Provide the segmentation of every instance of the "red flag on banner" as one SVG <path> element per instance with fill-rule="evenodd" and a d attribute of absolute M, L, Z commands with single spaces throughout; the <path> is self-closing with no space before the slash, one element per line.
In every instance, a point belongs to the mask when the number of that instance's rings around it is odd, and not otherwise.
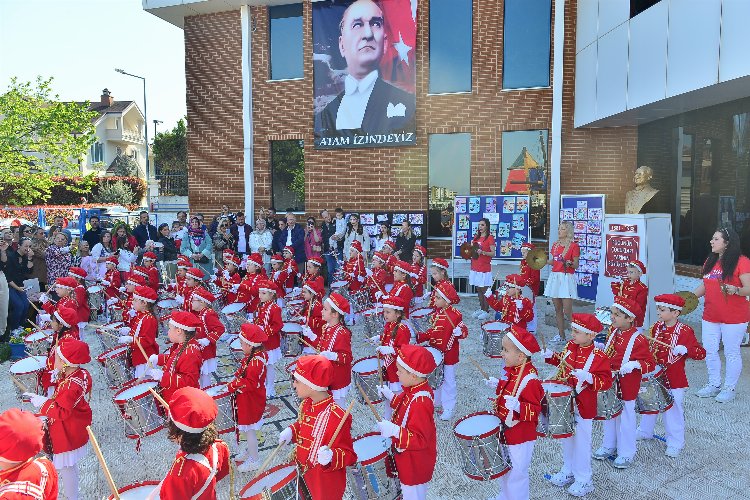
<path fill-rule="evenodd" d="M 385 26 L 388 39 L 388 43 L 380 67 L 382 77 L 394 85 L 410 93 L 415 93 L 416 69 L 416 32 L 417 0 L 384 0 L 380 4 L 385 20 Z"/>

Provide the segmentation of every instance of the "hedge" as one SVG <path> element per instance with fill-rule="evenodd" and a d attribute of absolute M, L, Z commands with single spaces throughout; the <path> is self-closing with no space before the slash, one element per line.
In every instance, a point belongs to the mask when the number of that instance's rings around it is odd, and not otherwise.
<path fill-rule="evenodd" d="M 69 187 L 81 185 L 81 178 L 77 177 L 70 178 L 64 177 L 54 179 L 57 184 L 51 189 L 51 197 L 45 202 L 40 199 L 33 200 L 32 205 L 38 205 L 50 204 L 59 205 L 70 205 L 81 206 L 81 197 L 85 197 L 90 204 L 97 196 L 99 187 L 103 184 L 121 180 L 133 190 L 135 197 L 135 205 L 139 205 L 141 200 L 145 195 L 147 186 L 145 181 L 138 177 L 127 177 L 109 176 L 107 177 L 98 177 L 94 178 L 95 186 L 86 192 L 78 192 L 74 191 Z M 8 204 L 7 200 L 0 198 L 0 204 Z"/>

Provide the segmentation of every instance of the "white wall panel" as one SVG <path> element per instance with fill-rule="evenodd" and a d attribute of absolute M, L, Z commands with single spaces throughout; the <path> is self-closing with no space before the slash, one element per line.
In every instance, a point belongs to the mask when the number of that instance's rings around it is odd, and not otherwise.
<path fill-rule="evenodd" d="M 627 93 L 628 97 L 627 109 L 630 109 L 665 98 L 666 90 L 667 37 L 668 1 L 662 1 L 630 20 L 629 72 Z"/>
<path fill-rule="evenodd" d="M 628 24 L 621 25 L 600 38 L 598 42 L 597 91 L 597 100 L 596 113 L 598 118 L 603 118 L 622 111 L 626 109 L 627 103 L 626 99 L 627 93 L 628 63 Z"/>
<path fill-rule="evenodd" d="M 578 53 L 576 57 L 576 75 L 575 98 L 574 126 L 580 126 L 591 122 L 595 120 L 597 116 L 596 109 L 596 96 L 597 90 L 596 86 L 597 64 L 597 44 L 595 43 L 590 45 Z"/>
<path fill-rule="evenodd" d="M 630 12 L 630 0 L 599 0 L 598 36 L 601 37 L 616 27 L 628 21 Z M 666 3 L 667 0 L 662 0 Z"/>
<path fill-rule="evenodd" d="M 598 10 L 599 6 L 599 0 L 578 0 L 577 9 L 576 47 L 576 54 L 585 48 L 597 39 Z"/>
<path fill-rule="evenodd" d="M 720 58 L 719 63 L 719 81 L 725 81 L 744 76 L 750 75 L 750 36 L 748 32 L 750 28 L 750 0 L 723 0 L 722 9 Z"/>

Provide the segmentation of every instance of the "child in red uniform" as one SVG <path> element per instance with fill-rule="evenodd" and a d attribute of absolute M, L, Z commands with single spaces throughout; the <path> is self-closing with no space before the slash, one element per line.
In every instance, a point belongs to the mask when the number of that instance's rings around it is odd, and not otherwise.
<path fill-rule="evenodd" d="M 574 496 L 581 497 L 594 491 L 591 466 L 591 440 L 593 419 L 597 413 L 597 392 L 611 388 L 612 376 L 609 360 L 605 353 L 594 346 L 593 340 L 602 329 L 602 325 L 593 314 L 573 313 L 572 318 L 572 340 L 568 342 L 562 353 L 554 353 L 548 349 L 544 351 L 545 362 L 560 367 L 557 376 L 553 378 L 575 389 L 575 410 L 576 428 L 572 437 L 560 439 L 563 451 L 563 468 L 558 472 L 550 476 L 549 481 L 557 486 L 564 487 L 570 485 L 567 491 Z"/>
<path fill-rule="evenodd" d="M 194 314 L 200 319 L 201 323 L 196 331 L 195 340 L 200 347 L 203 361 L 200 373 L 200 387 L 204 388 L 214 383 L 212 379 L 212 374 L 216 372 L 218 366 L 216 352 L 217 348 L 216 345 L 219 339 L 225 332 L 225 328 L 223 324 L 220 320 L 215 310 L 210 307 L 212 303 L 216 300 L 215 296 L 203 288 L 196 288 L 192 295 L 191 307 Z"/>
<path fill-rule="evenodd" d="M 57 303 L 53 303 L 46 294 L 41 294 L 40 299 L 43 308 L 47 315 L 40 315 L 40 321 L 45 322 L 50 320 L 49 316 L 56 310 L 60 308 L 71 308 L 77 312 L 78 306 L 73 294 L 73 290 L 78 286 L 76 280 L 70 277 L 60 277 L 55 280 L 54 286 L 56 294 L 60 297 Z"/>
<path fill-rule="evenodd" d="M 412 266 L 404 261 L 399 260 L 395 262 L 393 269 L 393 275 L 394 279 L 393 286 L 388 295 L 399 297 L 406 305 L 404 312 L 405 319 L 409 319 L 409 310 L 412 299 L 414 295 L 411 286 L 411 280 L 410 276 L 412 272 Z M 407 325 L 413 333 L 414 331 L 414 327 L 407 322 Z"/>
<path fill-rule="evenodd" d="M 640 388 L 642 374 L 651 372 L 655 366 L 654 357 L 650 351 L 647 339 L 637 331 L 633 324 L 640 311 L 640 307 L 627 297 L 617 296 L 611 310 L 612 325 L 607 338 L 604 351 L 610 359 L 611 370 L 619 373 L 618 377 L 623 409 L 619 416 L 603 421 L 604 437 L 601 446 L 593 453 L 593 458 L 604 461 L 616 452 L 617 456 L 613 464 L 615 468 L 625 469 L 631 467 L 636 451 L 636 423 L 635 400 Z"/>
<path fill-rule="evenodd" d="M 416 276 L 414 280 L 414 294 L 416 299 L 423 301 L 423 297 L 425 294 L 425 287 L 427 283 L 427 268 L 424 262 L 426 255 L 426 249 L 420 245 L 415 245 L 413 254 L 412 269 Z"/>
<path fill-rule="evenodd" d="M 525 284 L 525 279 L 521 276 L 516 274 L 512 274 L 505 277 L 506 293 L 500 297 L 492 293 L 490 286 L 485 293 L 488 305 L 496 311 L 500 312 L 500 321 L 509 325 L 517 325 L 527 330 L 527 325 L 534 317 L 533 303 L 527 298 L 521 296 L 521 290 Z"/>
<path fill-rule="evenodd" d="M 529 321 L 527 329 L 533 334 L 536 333 L 538 312 L 536 305 L 536 298 L 539 294 L 541 281 L 541 271 L 530 267 L 526 259 L 529 251 L 536 248 L 534 244 L 528 242 L 524 242 L 521 247 L 522 261 L 521 259 L 519 274 L 525 279 L 525 286 L 529 287 L 532 293 L 532 299 L 534 315 L 533 319 Z"/>
<path fill-rule="evenodd" d="M 436 295 L 435 287 L 436 287 L 438 283 L 449 280 L 448 269 L 449 264 L 445 259 L 439 258 L 434 258 L 430 266 L 430 272 L 432 283 L 432 290 L 428 307 L 435 309 L 434 302 Z"/>
<path fill-rule="evenodd" d="M 89 304 L 88 303 L 88 293 L 86 287 L 85 280 L 87 273 L 85 270 L 79 267 L 70 267 L 68 274 L 69 276 L 76 280 L 76 286 L 73 291 L 73 295 L 78 306 L 77 308 L 79 320 L 78 321 L 78 327 L 80 332 L 82 333 L 89 322 L 91 313 Z"/>
<path fill-rule="evenodd" d="M 252 319 L 257 312 L 260 302 L 258 291 L 258 286 L 260 282 L 265 281 L 265 274 L 261 255 L 256 252 L 248 256 L 246 263 L 247 272 L 237 289 L 237 302 L 248 304 L 245 309 L 248 315 L 248 319 Z"/>
<path fill-rule="evenodd" d="M 528 472 L 537 435 L 537 427 L 544 391 L 537 376 L 537 371 L 531 361 L 532 354 L 539 352 L 540 348 L 535 338 L 526 330 L 514 325 L 502 339 L 502 356 L 505 366 L 503 380 L 491 377 L 484 382 L 495 390 L 496 396 L 494 405 L 496 414 L 504 422 L 503 429 L 504 440 L 507 445 L 512 465 L 512 469 L 498 480 L 500 491 L 496 500 L 513 499 L 529 499 L 529 479 Z"/>
<path fill-rule="evenodd" d="M 184 294 L 187 270 L 192 267 L 189 258 L 183 255 L 178 255 L 177 268 L 175 276 L 175 283 L 167 288 L 171 291 L 175 293 L 175 298 Z"/>
<path fill-rule="evenodd" d="M 107 305 L 113 305 L 119 302 L 119 289 L 121 285 L 121 278 L 117 269 L 118 261 L 117 256 L 110 256 L 105 260 L 106 271 L 101 283 L 105 288 L 104 292 Z"/>
<path fill-rule="evenodd" d="M 160 284 L 160 274 L 159 269 L 154 266 L 158 256 L 153 252 L 149 251 L 143 254 L 142 259 L 142 267 L 147 273 L 148 286 L 150 286 L 154 291 L 158 293 Z"/>
<path fill-rule="evenodd" d="M 385 323 L 383 333 L 379 336 L 373 336 L 370 340 L 380 345 L 376 348 L 376 354 L 381 361 L 382 377 L 390 391 L 395 394 L 400 393 L 402 389 L 398 379 L 396 358 L 399 350 L 403 345 L 410 343 L 411 335 L 407 326 L 402 323 L 403 313 L 405 306 L 401 299 L 390 296 L 383 300 L 383 312 Z M 384 414 L 385 418 L 389 419 L 393 413 L 389 405 L 385 407 Z"/>
<path fill-rule="evenodd" d="M 333 376 L 330 385 L 331 392 L 336 403 L 343 407 L 351 382 L 352 349 L 351 344 L 351 333 L 344 323 L 345 316 L 350 312 L 349 303 L 343 296 L 337 293 L 332 293 L 323 301 L 322 317 L 325 322 L 322 333 L 318 339 L 317 346 L 321 350 L 320 355 L 332 362 L 333 370 Z"/>
<path fill-rule="evenodd" d="M 286 294 L 285 287 L 287 280 L 287 271 L 284 270 L 284 258 L 278 253 L 272 256 L 270 260 L 272 273 L 271 273 L 269 279 L 275 283 L 278 289 L 277 298 L 277 303 L 281 308 L 285 308 L 285 300 Z"/>
<path fill-rule="evenodd" d="M 308 281 L 322 279 L 320 272 L 323 262 L 321 258 L 313 256 L 306 261 L 305 266 L 305 273 L 301 277 L 300 283 L 300 287 L 304 287 L 304 286 Z"/>
<path fill-rule="evenodd" d="M 387 273 L 384 267 L 386 256 L 377 250 L 373 255 L 371 268 L 365 270 L 366 276 L 365 285 L 368 289 L 370 294 L 370 299 L 373 303 L 377 303 L 383 295 L 386 295 L 385 289 Z"/>
<path fill-rule="evenodd" d="M 233 289 L 235 285 L 239 285 L 241 281 L 241 277 L 238 271 L 241 260 L 237 255 L 230 255 L 225 260 L 225 268 L 215 282 L 219 287 L 221 289 L 225 304 L 229 304 L 237 302 L 237 293 Z"/>
<path fill-rule="evenodd" d="M 350 295 L 357 292 L 362 288 L 366 275 L 366 268 L 362 252 L 362 243 L 355 239 L 351 244 L 350 248 L 349 259 L 344 263 L 343 268 L 345 274 L 345 278 L 348 282 L 348 288 Z M 345 319 L 346 325 L 354 325 L 358 320 L 360 316 L 355 312 L 357 309 L 357 304 L 350 300 L 350 310 L 352 311 Z"/>
<path fill-rule="evenodd" d="M 395 264 L 399 259 L 392 253 L 396 250 L 395 242 L 388 240 L 382 245 L 381 252 L 385 257 L 384 267 L 386 271 L 386 284 L 385 289 L 389 293 L 394 283 L 394 276 L 393 272 Z"/>
<path fill-rule="evenodd" d="M 166 476 L 148 498 L 156 498 L 156 494 L 162 500 L 212 500 L 217 498 L 216 484 L 229 474 L 229 451 L 226 443 L 218 439 L 214 421 L 219 411 L 213 399 L 203 391 L 189 386 L 176 390 L 167 401 L 169 406 L 168 438 L 179 444 L 180 448 L 170 469 Z"/>
<path fill-rule="evenodd" d="M 0 442 L 0 498 L 19 500 L 58 500 L 58 476 L 53 464 L 46 458 L 37 456 L 43 448 L 44 430 L 41 420 L 32 413 L 12 408 L 0 414 L 0 434 L 3 438 Z"/>
<path fill-rule="evenodd" d="M 266 366 L 268 358 L 262 346 L 263 342 L 267 340 L 267 334 L 257 325 L 245 322 L 241 327 L 239 337 L 244 357 L 234 375 L 234 379 L 227 384 L 227 391 L 235 394 L 234 402 L 235 412 L 237 419 L 238 430 L 245 433 L 246 438 L 245 447 L 236 457 L 237 462 L 244 462 L 237 468 L 241 472 L 247 472 L 257 469 L 259 465 L 258 456 L 258 446 L 256 431 L 261 430 L 266 402 Z"/>
<path fill-rule="evenodd" d="M 269 398 L 276 397 L 275 388 L 275 370 L 274 365 L 282 358 L 280 346 L 280 332 L 283 326 L 282 315 L 280 307 L 275 302 L 276 296 L 278 289 L 273 281 L 263 280 L 257 285 L 259 298 L 261 302 L 255 321 L 255 323 L 263 329 L 268 339 L 262 343 L 268 357 L 267 365 L 268 369 L 266 379 L 266 391 Z"/>
<path fill-rule="evenodd" d="M 55 369 L 59 371 L 57 385 L 51 398 L 27 393 L 34 407 L 39 407 L 39 414 L 47 418 L 47 427 L 51 444 L 52 461 L 62 482 L 62 489 L 67 500 L 78 500 L 78 463 L 88 452 L 88 434 L 85 428 L 92 424 L 92 414 L 89 402 L 92 386 L 91 374 L 79 366 L 90 362 L 89 348 L 86 343 L 76 339 L 70 339 L 55 347 Z"/>
<path fill-rule="evenodd" d="M 634 323 L 634 325 L 640 334 L 643 330 L 643 324 L 647 305 L 648 295 L 648 288 L 644 283 L 640 281 L 642 275 L 646 273 L 646 267 L 640 260 L 635 260 L 628 263 L 627 268 L 627 277 L 620 282 L 614 281 L 610 284 L 614 297 L 623 296 L 633 301 L 640 309 Z"/>
<path fill-rule="evenodd" d="M 147 371 L 147 375 L 152 379 L 158 381 L 162 389 L 162 397 L 167 401 L 176 390 L 185 387 L 199 388 L 199 378 L 202 359 L 199 345 L 194 339 L 196 330 L 201 324 L 200 319 L 192 313 L 183 311 L 173 311 L 169 321 L 168 338 L 172 344 L 164 354 L 154 354 L 149 357 L 149 362 L 153 368 Z M 155 368 L 158 366 L 164 369 Z"/>
<path fill-rule="evenodd" d="M 453 307 L 461 301 L 450 281 L 441 281 L 433 289 L 436 294 L 434 302 L 435 310 L 432 316 L 432 327 L 417 335 L 417 342 L 427 342 L 442 353 L 444 366 L 444 379 L 436 394 L 435 403 L 438 407 L 442 406 L 441 420 L 448 421 L 452 418 L 452 414 L 455 407 L 457 392 L 455 376 L 455 368 L 459 361 L 459 340 L 466 338 L 469 330 L 462 320 L 462 313 Z"/>
<path fill-rule="evenodd" d="M 284 261 L 282 268 L 284 270 L 286 277 L 286 281 L 284 285 L 284 289 L 287 294 L 293 290 L 297 276 L 299 272 L 298 266 L 294 258 L 294 250 L 292 246 L 287 246 L 283 249 L 282 254 Z"/>
<path fill-rule="evenodd" d="M 330 361 L 322 356 L 315 355 L 299 357 L 293 375 L 294 379 L 293 386 L 301 402 L 297 421 L 279 434 L 279 444 L 295 443 L 294 458 L 312 500 L 343 499 L 346 484 L 346 467 L 356 463 L 357 457 L 353 449 L 353 443 L 351 435 L 351 417 L 334 400 L 328 390 L 334 376 L 334 369 Z M 343 424 L 336 438 L 331 442 L 332 436 L 343 419 Z"/>
<path fill-rule="evenodd" d="M 50 323 L 50 327 L 53 332 L 53 337 L 50 349 L 47 354 L 45 365 L 45 369 L 42 373 L 41 378 L 41 383 L 44 393 L 50 396 L 53 392 L 59 375 L 55 367 L 55 359 L 56 347 L 70 339 L 79 339 L 79 331 L 77 325 L 77 311 L 72 308 L 63 306 L 58 308 L 51 316 Z"/>
<path fill-rule="evenodd" d="M 668 388 L 674 399 L 672 407 L 665 411 L 662 416 L 666 435 L 666 456 L 674 458 L 678 457 L 685 444 L 684 429 L 684 412 L 683 405 L 685 390 L 689 385 L 685 372 L 685 359 L 702 360 L 706 358 L 706 350 L 699 344 L 691 327 L 679 321 L 679 316 L 685 303 L 683 298 L 674 294 L 663 294 L 655 297 L 659 321 L 652 326 L 648 337 L 658 341 L 651 343 L 651 350 L 658 364 L 665 368 Z M 656 414 L 642 414 L 637 433 L 637 439 L 653 439 L 653 431 L 657 416 Z"/>
<path fill-rule="evenodd" d="M 157 300 L 157 294 L 151 287 L 139 286 L 135 288 L 132 305 L 137 314 L 127 322 L 127 326 L 123 326 L 120 330 L 121 335 L 118 340 L 120 344 L 128 344 L 130 348 L 130 364 L 134 369 L 134 377 L 139 379 L 144 376 L 147 368 L 148 357 L 159 352 L 159 347 L 156 342 L 158 330 L 158 322 L 153 312 L 154 305 Z"/>
<path fill-rule="evenodd" d="M 385 439 L 389 439 L 394 450 L 394 458 L 404 500 L 423 500 L 427 498 L 428 484 L 433 475 L 437 456 L 437 441 L 434 417 L 433 394 L 426 378 L 436 367 L 435 359 L 425 347 L 406 344 L 400 348 L 396 362 L 397 373 L 403 392 L 395 395 L 386 387 L 379 387 L 379 393 L 388 400 L 393 413 L 392 420 L 382 420 L 377 423 L 380 433 Z"/>
<path fill-rule="evenodd" d="M 135 288 L 139 286 L 147 286 L 145 278 L 137 274 L 133 274 L 125 281 L 125 286 L 121 288 L 125 297 L 121 302 L 123 309 L 123 321 L 127 322 L 137 314 L 132 307 L 133 300 L 133 296 L 135 292 Z"/>
<path fill-rule="evenodd" d="M 175 298 L 175 299 L 185 312 L 190 312 L 192 308 L 192 295 L 198 286 L 202 286 L 206 274 L 200 268 L 191 268 L 186 271 L 185 287 L 182 295 Z"/>
<path fill-rule="evenodd" d="M 315 353 L 314 348 L 317 348 L 317 341 L 322 333 L 325 322 L 322 318 L 322 298 L 324 294 L 323 280 L 316 280 L 303 285 L 302 294 L 305 300 L 305 304 L 302 310 L 301 315 L 304 321 L 302 333 L 307 339 L 308 343 L 313 347 L 305 345 L 302 353 L 309 354 Z"/>

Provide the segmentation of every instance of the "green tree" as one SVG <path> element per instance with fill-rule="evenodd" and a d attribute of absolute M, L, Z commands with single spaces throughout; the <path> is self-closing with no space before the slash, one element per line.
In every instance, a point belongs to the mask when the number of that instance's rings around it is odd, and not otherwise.
<path fill-rule="evenodd" d="M 162 194 L 187 195 L 187 152 L 186 123 L 184 119 L 180 119 L 175 127 L 170 131 L 157 133 L 154 139 L 153 146 L 155 169 L 155 176 L 160 180 Z"/>
<path fill-rule="evenodd" d="M 279 187 L 274 186 L 274 204 L 281 202 L 289 206 L 275 206 L 277 210 L 295 209 L 293 210 L 304 210 L 305 192 L 304 152 L 303 141 L 295 140 L 271 141 L 271 156 L 273 168 L 274 183 L 278 183 Z M 294 198 L 287 197 L 287 192 Z"/>
<path fill-rule="evenodd" d="M 101 203 L 113 203 L 123 205 L 127 205 L 134 204 L 134 192 L 129 186 L 122 181 L 108 182 L 100 186 L 95 201 Z"/>
<path fill-rule="evenodd" d="M 112 174 L 116 176 L 129 177 L 138 177 L 140 172 L 140 168 L 136 160 L 129 156 L 120 154 L 113 160 L 108 170 L 111 170 Z"/>
<path fill-rule="evenodd" d="M 21 205 L 28 204 L 35 198 L 48 199 L 55 177 L 80 175 L 79 159 L 84 156 L 95 139 L 95 128 L 92 121 L 96 116 L 95 112 L 88 111 L 89 103 L 60 102 L 58 95 L 52 93 L 52 79 L 37 78 L 36 82 L 20 82 L 14 77 L 5 93 L 0 96 L 0 183 L 10 194 L 7 202 Z"/>

